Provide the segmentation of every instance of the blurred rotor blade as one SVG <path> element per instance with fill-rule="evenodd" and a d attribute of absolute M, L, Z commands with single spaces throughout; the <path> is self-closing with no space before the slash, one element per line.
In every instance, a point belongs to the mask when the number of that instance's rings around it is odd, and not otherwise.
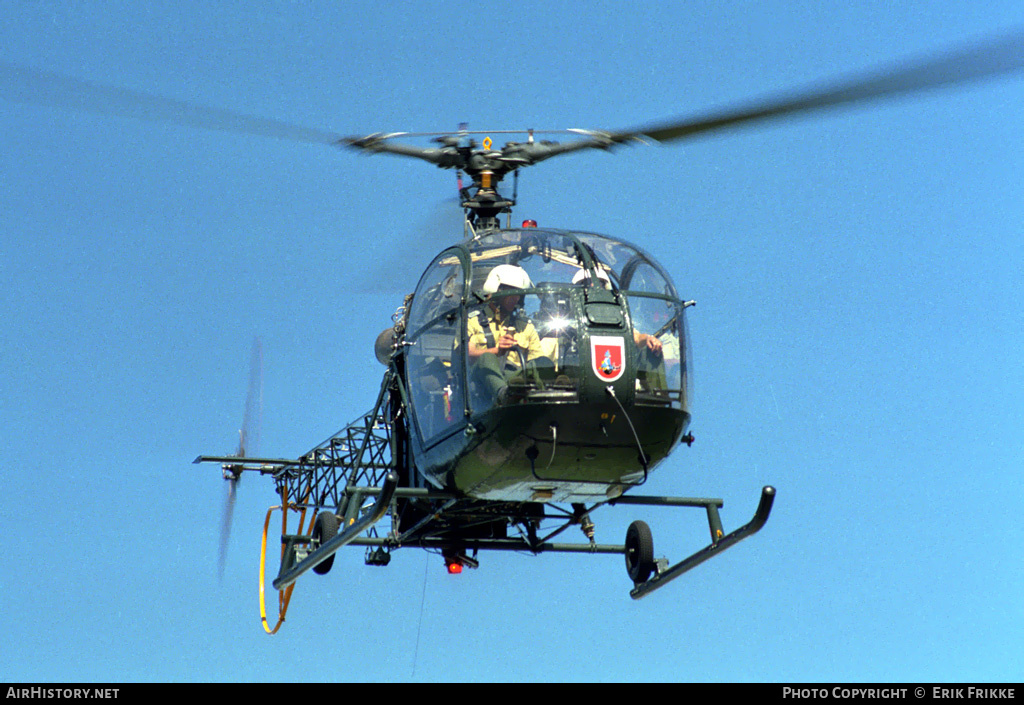
<path fill-rule="evenodd" d="M 250 368 L 245 409 L 242 426 L 239 430 L 239 445 L 234 457 L 242 458 L 251 457 L 258 447 L 262 420 L 262 343 L 260 337 L 254 338 L 250 359 Z M 242 474 L 242 465 L 222 465 L 224 479 L 229 483 L 222 514 L 218 561 L 218 577 L 222 579 L 226 560 L 238 485 Z"/>
<path fill-rule="evenodd" d="M 222 517 L 218 559 L 218 579 L 222 579 L 226 562 L 227 549 L 229 542 L 236 496 L 237 486 L 238 479 L 228 479 L 229 484 L 224 506 L 222 510 Z"/>
<path fill-rule="evenodd" d="M 207 130 L 237 133 L 309 143 L 336 144 L 341 136 L 326 131 L 298 126 L 275 120 L 256 117 L 221 109 L 208 107 L 128 89 L 109 86 L 52 72 L 29 68 L 0 61 L 0 100 L 76 110 L 97 114 L 131 118 Z"/>
<path fill-rule="evenodd" d="M 250 457 L 256 453 L 259 446 L 260 434 L 262 419 L 262 343 L 260 338 L 256 337 L 253 342 L 250 359 L 250 367 L 244 416 L 242 425 L 239 432 L 239 446 L 236 456 L 241 457 Z"/>
<path fill-rule="evenodd" d="M 383 233 L 381 241 L 374 246 L 374 251 L 386 253 L 374 258 L 371 264 L 355 274 L 355 282 L 358 290 L 391 297 L 400 304 L 402 297 L 411 291 L 430 262 L 441 250 L 464 239 L 464 225 L 465 217 L 458 197 L 449 197 L 424 206 L 413 223 L 410 236 L 403 235 L 400 242 L 393 234 Z"/>
<path fill-rule="evenodd" d="M 1024 70 L 1024 32 L 1019 31 L 1004 37 L 987 40 L 923 60 L 900 62 L 887 68 L 842 79 L 819 88 L 757 102 L 692 118 L 656 124 L 646 127 L 612 134 L 618 141 L 642 136 L 661 142 L 671 141 L 760 121 L 796 115 L 837 106 L 869 101 L 885 97 L 903 95 L 951 85 L 959 84 Z"/>

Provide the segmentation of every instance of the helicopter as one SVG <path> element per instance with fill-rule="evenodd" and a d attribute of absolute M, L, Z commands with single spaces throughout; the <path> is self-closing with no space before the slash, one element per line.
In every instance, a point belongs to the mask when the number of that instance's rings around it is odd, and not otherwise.
<path fill-rule="evenodd" d="M 520 227 L 500 226 L 494 216 L 512 207 L 473 165 L 457 160 L 475 180 L 463 192 L 468 238 L 438 254 L 376 342 L 375 353 L 386 369 L 373 410 L 297 460 L 203 456 L 194 461 L 220 463 L 232 484 L 244 470 L 272 476 L 281 499 L 280 512 L 316 515 L 293 533 L 282 523 L 282 563 L 273 584 L 282 606 L 276 627 L 263 622 L 269 632 L 280 626 L 293 584 L 304 572 L 329 573 L 335 552 L 347 544 L 366 547 L 366 564 L 385 566 L 399 547 L 418 547 L 440 553 L 450 574 L 477 567 L 483 550 L 623 554 L 635 599 L 647 594 L 759 530 L 769 518 L 776 489 L 764 486 L 754 519 L 726 535 L 719 515 L 722 499 L 647 496 L 633 493 L 680 444 L 691 444 L 685 311 L 695 303 L 681 300 L 668 273 L 639 247 L 615 238 L 585 232 L 542 229 L 529 220 Z M 655 557 L 650 527 L 641 519 L 630 524 L 623 544 L 596 543 L 592 511 L 617 504 L 704 508 L 712 543 L 675 566 Z M 575 525 L 586 538 L 577 544 L 552 540 Z M 350 142 L 362 148 L 387 149 L 377 137 Z M 390 515 L 390 527 L 380 535 L 375 524 Z M 477 147 L 467 139 L 465 150 L 478 157 Z"/>
<path fill-rule="evenodd" d="M 681 299 L 669 273 L 644 249 L 618 238 L 585 231 L 542 228 L 530 219 L 513 226 L 520 170 L 557 156 L 642 142 L 669 142 L 741 125 L 983 78 L 1023 67 L 1019 36 L 913 64 L 839 81 L 822 88 L 698 117 L 623 131 L 564 130 L 568 143 L 546 139 L 553 131 L 480 131 L 379 133 L 338 139 L 333 144 L 367 153 L 411 158 L 457 172 L 464 239 L 437 254 L 375 343 L 375 354 L 386 369 L 374 409 L 298 460 L 246 459 L 244 468 L 275 478 L 283 512 L 311 513 L 294 534 L 282 523 L 281 566 L 272 586 L 279 591 L 279 620 L 271 628 L 262 601 L 264 628 L 271 633 L 281 625 L 294 583 L 304 572 L 329 573 L 336 551 L 347 545 L 366 547 L 366 564 L 384 566 L 398 548 L 416 547 L 440 553 L 449 572 L 479 567 L 481 551 L 614 554 L 623 556 L 633 598 L 638 600 L 759 531 L 769 520 L 777 490 L 763 486 L 752 520 L 727 534 L 720 519 L 721 498 L 645 496 L 636 490 L 678 447 L 690 444 L 689 344 L 685 316 L 695 302 Z M 591 514 L 601 507 L 621 505 L 704 508 L 710 533 L 709 544 L 675 564 L 655 556 L 650 528 L 642 519 L 630 523 L 622 543 L 597 543 Z M 574 526 L 585 535 L 581 542 L 554 541 Z M 499 190 L 509 174 L 515 179 L 511 197 Z M 195 462 L 231 462 L 214 456 L 200 456 Z M 499 148 L 492 139 L 499 135 L 515 137 Z M 378 533 L 377 523 L 390 516 L 390 526 Z M 264 528 L 262 578 L 265 566 L 267 523 Z M 426 137 L 433 147 L 410 143 Z"/>
<path fill-rule="evenodd" d="M 690 356 L 686 316 L 695 303 L 680 296 L 669 273 L 643 248 L 615 237 L 582 230 L 541 228 L 531 221 L 511 224 L 518 194 L 502 194 L 503 180 L 550 158 L 593 149 L 606 151 L 643 143 L 667 143 L 756 123 L 994 76 L 1023 68 L 1020 35 L 919 62 L 833 82 L 823 87 L 694 117 L 623 130 L 397 132 L 348 137 L 215 111 L 121 91 L 128 104 L 138 97 L 149 114 L 194 126 L 217 129 L 229 117 L 234 130 L 318 142 L 355 151 L 416 159 L 471 179 L 459 192 L 464 216 L 461 241 L 438 252 L 375 343 L 375 353 L 385 369 L 373 408 L 298 459 L 249 457 L 246 433 L 233 456 L 201 455 L 194 462 L 219 464 L 232 490 L 245 473 L 271 476 L 281 503 L 268 509 L 264 524 L 260 572 L 261 618 L 268 634 L 281 628 L 295 583 L 304 573 L 328 574 L 337 551 L 348 545 L 364 547 L 366 564 L 385 567 L 400 548 L 420 548 L 440 554 L 449 573 L 477 567 L 486 551 L 622 555 L 634 600 L 643 597 L 759 531 L 769 519 L 777 491 L 764 486 L 751 521 L 726 534 L 719 513 L 722 499 L 642 495 L 647 478 L 682 445 L 691 445 Z M 650 527 L 640 519 L 630 524 L 622 543 L 597 543 L 593 512 L 619 505 L 702 508 L 707 515 L 710 543 L 676 564 L 655 556 Z M 278 591 L 277 620 L 268 615 L 265 600 L 267 548 L 274 511 L 281 513 L 280 566 L 271 586 Z M 575 526 L 585 538 L 577 542 L 554 541 Z M 498 148 L 491 139 L 500 134 L 517 137 Z M 568 135 L 570 142 L 548 141 L 550 134 Z M 431 147 L 408 142 L 432 139 Z"/>

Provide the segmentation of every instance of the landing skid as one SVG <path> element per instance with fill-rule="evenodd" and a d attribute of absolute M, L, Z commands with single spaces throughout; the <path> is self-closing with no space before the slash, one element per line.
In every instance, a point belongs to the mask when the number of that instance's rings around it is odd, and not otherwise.
<path fill-rule="evenodd" d="M 658 561 L 652 567 L 653 577 L 636 582 L 630 594 L 633 599 L 639 599 L 658 589 L 679 576 L 731 547 L 740 541 L 759 531 L 765 524 L 770 514 L 775 496 L 775 487 L 765 486 L 762 490 L 760 501 L 754 516 L 750 522 L 729 534 L 724 536 L 718 510 L 722 505 L 721 500 L 710 500 L 648 497 L 632 497 L 626 496 L 618 499 L 616 503 L 686 506 L 702 506 L 706 508 L 713 543 L 669 568 L 666 561 Z M 627 568 L 631 573 L 630 533 L 628 533 L 625 549 Z"/>
<path fill-rule="evenodd" d="M 385 483 L 373 508 L 364 517 L 348 526 L 340 533 L 323 541 L 317 548 L 293 565 L 283 564 L 279 575 L 273 582 L 273 587 L 278 590 L 282 590 L 293 584 L 303 573 L 315 568 L 329 559 L 340 549 L 353 542 L 362 533 L 378 522 L 386 513 L 397 487 L 398 477 L 394 472 L 389 472 L 385 479 Z M 301 537 L 283 537 L 286 541 L 285 555 L 290 557 L 295 555 L 293 546 Z M 291 539 L 291 546 L 286 542 Z"/>
<path fill-rule="evenodd" d="M 654 560 L 650 530 L 644 522 L 638 521 L 631 525 L 624 544 L 572 543 L 553 543 L 548 540 L 575 522 L 569 522 L 545 538 L 464 538 L 456 541 L 462 550 L 483 551 L 516 551 L 537 554 L 550 552 L 624 555 L 628 572 L 635 585 L 629 593 L 634 600 L 643 597 L 757 532 L 765 525 L 772 509 L 776 491 L 773 486 L 764 486 L 754 518 L 745 525 L 726 535 L 718 511 L 723 505 L 722 499 L 625 495 L 594 506 L 624 504 L 671 507 L 698 507 L 706 510 L 712 543 L 673 566 L 666 559 Z M 324 561 L 345 545 L 362 546 L 375 550 L 374 555 L 389 557 L 389 551 L 404 546 L 443 551 L 451 548 L 453 539 L 429 535 L 429 524 L 456 501 L 452 495 L 408 488 L 395 489 L 393 474 L 381 488 L 362 488 L 365 495 L 378 494 L 377 502 L 361 521 L 350 523 L 347 528 L 309 553 L 301 552 L 297 561 L 286 559 L 273 587 L 282 589 L 293 583 L 301 574 Z M 425 519 L 403 535 L 392 534 L 385 538 L 362 537 L 358 535 L 384 516 L 391 501 L 398 497 L 419 497 L 446 501 L 438 513 Z M 309 538 L 286 535 L 286 556 L 292 554 L 291 542 L 309 543 Z M 387 560 L 367 560 L 374 565 L 387 565 Z"/>

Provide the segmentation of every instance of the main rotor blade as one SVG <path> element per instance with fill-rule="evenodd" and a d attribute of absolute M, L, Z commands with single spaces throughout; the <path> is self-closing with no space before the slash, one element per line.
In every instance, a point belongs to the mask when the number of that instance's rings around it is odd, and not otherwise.
<path fill-rule="evenodd" d="M 1017 32 L 1008 36 L 984 41 L 931 58 L 914 62 L 902 62 L 890 67 L 836 81 L 822 87 L 700 116 L 612 134 L 619 140 L 643 136 L 661 142 L 671 141 L 760 121 L 796 115 L 837 106 L 869 101 L 883 97 L 903 95 L 1024 70 L 1024 32 Z"/>
<path fill-rule="evenodd" d="M 82 111 L 102 115 L 109 115 L 208 130 L 237 133 L 309 143 L 335 144 L 342 136 L 325 131 L 297 126 L 276 120 L 251 116 L 222 109 L 208 107 L 128 89 L 109 86 L 51 72 L 0 62 L 0 100 Z"/>
<path fill-rule="evenodd" d="M 416 282 L 423 270 L 424 262 L 428 262 L 445 247 L 464 238 L 464 216 L 458 197 L 450 197 L 423 206 L 422 213 L 412 220 L 410 236 L 401 241 L 384 234 L 375 247 L 386 254 L 374 259 L 373 263 L 353 273 L 357 287 L 361 292 L 372 293 L 392 299 L 397 305 L 409 291 L 410 281 Z"/>

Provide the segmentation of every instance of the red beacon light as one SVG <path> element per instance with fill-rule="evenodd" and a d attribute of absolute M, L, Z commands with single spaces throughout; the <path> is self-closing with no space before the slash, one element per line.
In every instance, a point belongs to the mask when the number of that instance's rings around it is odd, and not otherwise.
<path fill-rule="evenodd" d="M 522 228 L 537 228 L 538 226 L 537 221 L 532 219 L 527 219 L 522 222 Z"/>
<path fill-rule="evenodd" d="M 479 563 L 475 558 L 471 558 L 461 553 L 446 554 L 444 556 L 445 565 L 448 573 L 454 575 L 461 574 L 466 567 L 474 569 L 479 567 Z"/>

